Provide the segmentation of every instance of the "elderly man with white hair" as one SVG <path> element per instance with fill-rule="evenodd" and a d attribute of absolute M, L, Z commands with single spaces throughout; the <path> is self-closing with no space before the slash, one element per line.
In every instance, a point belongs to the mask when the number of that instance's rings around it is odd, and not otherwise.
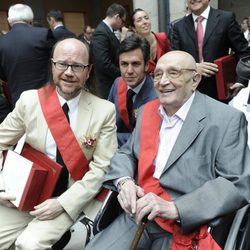
<path fill-rule="evenodd" d="M 14 107 L 16 102 L 23 91 L 31 89 L 35 89 L 39 88 L 46 83 L 48 76 L 48 65 L 51 49 L 55 42 L 52 33 L 49 29 L 40 27 L 33 27 L 32 24 L 34 16 L 32 9 L 28 5 L 22 4 L 15 4 L 10 7 L 8 13 L 8 21 L 12 29 L 0 39 L 0 79 L 8 83 L 8 87 L 10 95 L 10 101 Z"/>

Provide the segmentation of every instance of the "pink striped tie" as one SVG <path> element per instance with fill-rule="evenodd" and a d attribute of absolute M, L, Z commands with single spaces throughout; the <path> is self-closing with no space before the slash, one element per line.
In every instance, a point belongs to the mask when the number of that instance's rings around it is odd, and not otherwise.
<path fill-rule="evenodd" d="M 196 28 L 197 37 L 198 46 L 199 58 L 199 62 L 202 62 L 203 55 L 202 55 L 203 39 L 203 29 L 202 22 L 204 19 L 204 17 L 200 16 L 199 17 L 198 16 L 196 20 L 197 24 L 197 30 Z"/>

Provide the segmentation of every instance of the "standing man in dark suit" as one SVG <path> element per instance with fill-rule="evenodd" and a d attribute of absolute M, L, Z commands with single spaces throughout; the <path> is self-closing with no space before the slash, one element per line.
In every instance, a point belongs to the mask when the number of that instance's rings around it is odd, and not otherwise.
<path fill-rule="evenodd" d="M 113 31 L 118 30 L 125 25 L 127 13 L 126 9 L 122 5 L 114 3 L 108 7 L 106 14 L 106 18 L 97 26 L 91 40 L 90 49 L 91 60 L 93 64 L 96 81 L 96 86 L 97 94 L 102 98 L 107 99 L 111 88 L 114 81 L 120 74 L 118 58 L 120 44 Z"/>
<path fill-rule="evenodd" d="M 116 79 L 111 89 L 108 99 L 115 104 L 116 110 L 116 119 L 117 131 L 118 145 L 121 146 L 127 141 L 131 134 L 136 122 L 136 118 L 139 107 L 149 101 L 157 98 L 152 79 L 146 72 L 148 68 L 150 56 L 150 46 L 147 40 L 136 35 L 129 36 L 122 41 L 120 46 L 119 63 L 121 74 L 121 76 Z"/>
<path fill-rule="evenodd" d="M 54 37 L 55 37 L 56 41 L 58 41 L 67 38 L 75 38 L 76 36 L 75 34 L 70 31 L 65 27 L 63 23 L 64 19 L 63 13 L 59 10 L 55 9 L 53 9 L 49 11 L 47 15 L 47 20 L 51 29 L 52 29 Z"/>
<path fill-rule="evenodd" d="M 8 83 L 9 92 L 11 96 L 11 101 L 13 108 L 17 100 L 22 92 L 26 90 L 39 88 L 48 81 L 48 66 L 51 49 L 55 41 L 54 40 L 52 32 L 47 28 L 35 27 L 32 26 L 32 22 L 34 17 L 32 9 L 28 5 L 22 4 L 18 4 L 10 6 L 8 13 L 8 21 L 12 29 L 5 35 L 0 38 L 0 78 L 4 81 Z"/>
<path fill-rule="evenodd" d="M 243 56 L 249 53 L 248 45 L 242 33 L 238 24 L 235 19 L 235 15 L 231 12 L 215 9 L 209 6 L 210 0 L 187 0 L 188 7 L 191 13 L 191 15 L 185 17 L 175 24 L 173 28 L 172 49 L 185 51 L 191 54 L 196 59 L 198 70 L 201 74 L 204 77 L 198 87 L 200 91 L 212 97 L 217 99 L 217 93 L 215 75 L 218 70 L 216 64 L 212 63 L 217 59 L 228 54 L 231 48 L 238 58 Z M 203 19 L 201 23 L 202 24 L 203 44 L 201 44 L 202 50 L 202 57 L 199 59 L 197 38 L 196 33 L 198 24 L 197 20 L 200 15 Z M 237 94 L 242 87 L 248 83 L 237 76 L 236 82 L 230 87 L 233 96 Z"/>

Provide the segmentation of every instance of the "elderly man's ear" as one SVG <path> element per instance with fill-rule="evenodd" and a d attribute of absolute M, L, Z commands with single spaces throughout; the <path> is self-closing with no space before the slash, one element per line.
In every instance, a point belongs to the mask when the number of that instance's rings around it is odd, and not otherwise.
<path fill-rule="evenodd" d="M 193 91 L 197 88 L 199 83 L 200 83 L 202 77 L 201 74 L 197 73 L 196 72 L 193 76 L 193 82 L 192 87 L 193 85 Z"/>

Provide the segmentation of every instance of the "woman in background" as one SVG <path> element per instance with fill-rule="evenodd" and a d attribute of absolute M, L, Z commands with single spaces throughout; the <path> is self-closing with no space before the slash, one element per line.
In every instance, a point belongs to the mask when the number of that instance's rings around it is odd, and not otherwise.
<path fill-rule="evenodd" d="M 148 41 L 150 45 L 150 56 L 149 67 L 147 73 L 153 75 L 153 72 L 155 68 L 155 66 L 159 58 L 164 54 L 170 50 L 170 47 L 169 40 L 165 32 L 152 33 L 151 28 L 151 21 L 148 14 L 143 10 L 139 8 L 136 8 L 132 14 L 131 19 L 131 24 L 134 31 L 136 33 L 140 36 L 146 38 Z"/>

